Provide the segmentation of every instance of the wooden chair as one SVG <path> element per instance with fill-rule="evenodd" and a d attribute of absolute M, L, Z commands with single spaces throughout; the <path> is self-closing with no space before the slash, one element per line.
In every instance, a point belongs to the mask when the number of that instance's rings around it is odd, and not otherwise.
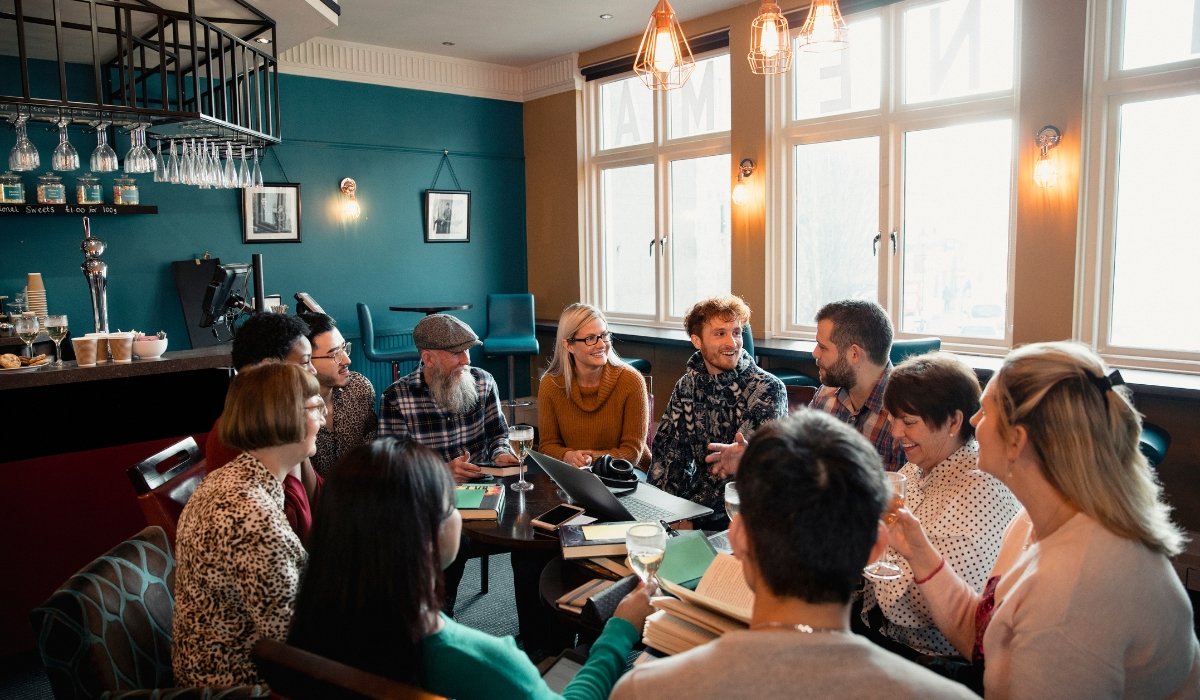
<path fill-rule="evenodd" d="M 261 675 L 271 689 L 271 697 L 286 700 L 328 700 L 367 699 L 436 700 L 440 697 L 413 686 L 364 671 L 276 640 L 263 639 L 255 644 L 252 653 Z"/>
<path fill-rule="evenodd" d="M 175 541 L 177 522 L 185 504 L 207 473 L 207 465 L 194 438 L 189 436 L 129 468 L 127 474 L 137 495 L 138 503 L 145 517 L 147 525 L 156 525 L 162 527 L 171 542 Z"/>

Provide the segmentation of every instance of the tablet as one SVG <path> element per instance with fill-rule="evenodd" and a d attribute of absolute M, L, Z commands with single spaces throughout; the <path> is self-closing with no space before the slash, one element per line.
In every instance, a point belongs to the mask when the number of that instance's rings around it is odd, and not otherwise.
<path fill-rule="evenodd" d="M 572 649 L 568 649 L 560 653 L 554 661 L 542 674 L 544 680 L 553 692 L 561 694 L 567 685 L 581 668 L 587 659 Z"/>

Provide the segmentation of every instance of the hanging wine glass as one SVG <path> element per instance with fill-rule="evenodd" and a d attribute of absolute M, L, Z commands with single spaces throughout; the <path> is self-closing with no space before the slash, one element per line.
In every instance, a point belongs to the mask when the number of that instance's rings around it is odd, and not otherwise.
<path fill-rule="evenodd" d="M 180 179 L 182 184 L 193 185 L 195 182 L 195 162 L 194 155 L 195 141 L 193 137 L 190 141 L 186 140 L 183 143 L 183 157 L 180 166 Z"/>
<path fill-rule="evenodd" d="M 108 129 L 110 124 L 106 122 L 100 122 L 97 129 L 97 145 L 90 157 L 91 171 L 96 172 L 114 172 L 119 166 L 117 154 L 108 143 Z"/>
<path fill-rule="evenodd" d="M 263 187 L 263 177 L 259 161 L 259 149 L 254 149 L 253 170 L 253 187 Z"/>
<path fill-rule="evenodd" d="M 77 150 L 68 142 L 68 130 L 69 120 L 62 118 L 57 123 L 59 130 L 59 142 L 52 155 L 52 168 L 56 171 L 73 171 L 79 169 L 79 156 Z"/>
<path fill-rule="evenodd" d="M 154 182 L 168 182 L 167 165 L 166 160 L 162 153 L 162 139 L 158 139 L 156 143 L 156 148 L 154 174 L 153 178 Z"/>
<path fill-rule="evenodd" d="M 155 168 L 154 156 L 145 143 L 145 130 L 148 125 L 144 124 L 136 124 L 130 132 L 131 142 L 131 147 L 125 158 L 124 170 L 126 174 L 147 173 L 153 172 Z"/>
<path fill-rule="evenodd" d="M 9 155 L 9 169 L 16 172 L 33 170 L 40 167 L 40 157 L 36 148 L 28 138 L 26 128 L 27 115 L 18 115 L 15 122 L 16 142 Z"/>
<path fill-rule="evenodd" d="M 175 139 L 171 139 L 169 145 L 169 153 L 166 170 L 168 183 L 179 184 L 181 181 L 180 162 L 176 150 L 176 144 Z"/>
<path fill-rule="evenodd" d="M 209 163 L 209 186 L 215 188 L 221 187 L 222 175 L 219 144 L 214 141 L 211 148 Z"/>
<path fill-rule="evenodd" d="M 241 160 L 237 186 L 241 188 L 248 188 L 252 186 L 253 182 L 247 159 L 247 147 L 243 144 L 241 147 Z"/>
<path fill-rule="evenodd" d="M 226 147 L 225 162 L 222 180 L 222 186 L 226 188 L 234 188 L 239 186 L 239 180 L 231 142 L 227 142 Z"/>

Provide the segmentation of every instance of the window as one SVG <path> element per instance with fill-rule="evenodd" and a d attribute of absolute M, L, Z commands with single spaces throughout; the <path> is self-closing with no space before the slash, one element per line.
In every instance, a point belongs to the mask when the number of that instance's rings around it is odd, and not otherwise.
<path fill-rule="evenodd" d="M 904 2 L 848 16 L 849 49 L 824 55 L 797 51 L 793 74 L 774 88 L 771 134 L 773 150 L 787 167 L 774 195 L 780 216 L 773 228 L 777 278 L 786 282 L 777 290 L 775 327 L 783 336 L 813 337 L 816 311 L 827 302 L 845 298 L 876 299 L 890 311 L 898 334 L 941 336 L 946 345 L 1001 352 L 1009 343 L 1013 182 L 1017 146 L 1014 132 L 1015 0 L 946 0 Z"/>
<path fill-rule="evenodd" d="M 648 90 L 639 78 L 626 76 L 590 83 L 586 92 L 588 147 L 586 166 L 588 224 L 585 236 L 585 297 L 598 304 L 612 320 L 672 326 L 698 298 L 730 291 L 731 226 L 729 133 L 730 127 L 730 70 L 728 53 L 699 59 L 692 77 L 682 89 L 659 93 Z"/>
<path fill-rule="evenodd" d="M 1188 311 L 1200 295 L 1200 276 L 1196 275 L 1195 261 L 1200 260 L 1200 240 L 1195 231 L 1200 217 L 1200 134 L 1194 126 L 1200 122 L 1200 3 L 1195 0 L 1162 0 L 1152 3 L 1129 0 L 1095 0 L 1102 9 L 1094 14 L 1090 86 L 1088 155 L 1095 160 L 1085 168 L 1085 269 L 1081 277 L 1079 334 L 1109 359 L 1131 365 L 1196 371 L 1200 366 L 1200 325 L 1185 319 Z"/>

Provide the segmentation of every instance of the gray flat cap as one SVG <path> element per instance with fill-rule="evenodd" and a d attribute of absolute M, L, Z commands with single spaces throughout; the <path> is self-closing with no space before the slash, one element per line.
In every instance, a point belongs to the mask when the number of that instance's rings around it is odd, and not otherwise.
<path fill-rule="evenodd" d="M 431 314 L 422 319 L 413 330 L 414 343 L 419 350 L 443 350 L 457 353 L 482 344 L 475 332 L 466 324 L 457 318 L 446 314 Z"/>

